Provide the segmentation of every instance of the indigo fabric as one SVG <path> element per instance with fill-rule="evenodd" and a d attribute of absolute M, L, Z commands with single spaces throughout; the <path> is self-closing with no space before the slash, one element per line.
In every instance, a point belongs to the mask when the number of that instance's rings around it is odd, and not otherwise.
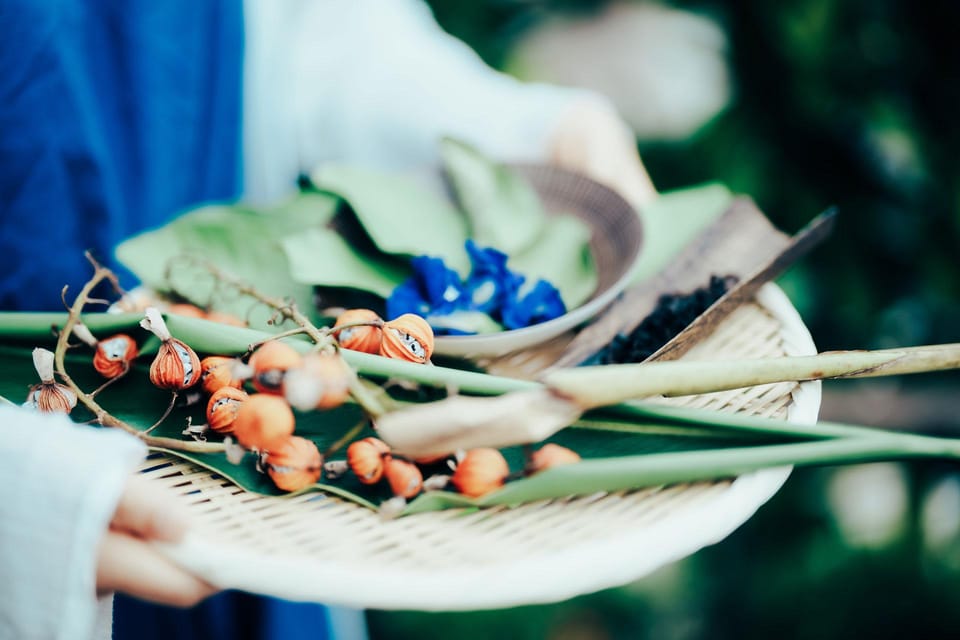
<path fill-rule="evenodd" d="M 65 284 L 76 293 L 93 272 L 82 254 L 87 250 L 113 269 L 112 247 L 130 235 L 163 224 L 183 210 L 210 201 L 233 200 L 241 194 L 244 25 L 241 0 L 0 0 L 0 310 L 62 310 L 60 291 Z M 115 639 L 142 639 L 329 638 L 328 614 L 324 607 L 226 592 L 189 611 L 173 609 L 117 597 Z M 131 275 L 119 270 L 124 286 L 135 284 Z"/>
<path fill-rule="evenodd" d="M 0 310 L 61 310 L 60 289 L 67 283 L 76 292 L 92 273 L 82 254 L 86 249 L 113 268 L 112 248 L 128 235 L 163 224 L 180 211 L 206 201 L 236 198 L 241 193 L 241 157 L 243 42 L 242 3 L 238 0 L 0 0 L 0 295 Z M 125 286 L 133 283 L 129 274 L 122 273 Z"/>

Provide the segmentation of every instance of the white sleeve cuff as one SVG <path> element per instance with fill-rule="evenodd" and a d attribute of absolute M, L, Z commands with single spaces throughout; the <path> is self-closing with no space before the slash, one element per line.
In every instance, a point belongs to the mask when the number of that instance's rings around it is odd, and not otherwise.
<path fill-rule="evenodd" d="M 75 425 L 65 417 L 46 415 L 16 408 L 0 407 L 0 486 L 6 487 L 0 502 L 0 573 L 9 587 L 0 591 L 0 637 L 35 638 L 89 638 L 94 631 L 98 607 L 95 585 L 97 553 L 128 476 L 147 451 L 139 440 L 120 431 Z"/>
<path fill-rule="evenodd" d="M 598 99 L 589 92 L 546 85 L 526 84 L 490 68 L 468 46 L 442 31 L 421 0 L 360 0 L 319 2 L 299 0 L 247 0 L 247 44 L 245 112 L 246 196 L 258 202 L 277 198 L 293 189 L 297 175 L 327 161 L 349 162 L 390 169 L 402 169 L 436 165 L 439 139 L 447 135 L 466 140 L 494 158 L 515 161 L 546 160 L 549 137 L 562 112 L 578 99 Z"/>

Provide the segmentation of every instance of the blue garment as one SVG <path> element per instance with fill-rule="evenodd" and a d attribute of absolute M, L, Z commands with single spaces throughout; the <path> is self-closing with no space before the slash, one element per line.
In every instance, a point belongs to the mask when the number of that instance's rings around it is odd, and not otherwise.
<path fill-rule="evenodd" d="M 60 290 L 65 283 L 75 292 L 92 273 L 82 254 L 88 249 L 113 268 L 112 249 L 119 241 L 144 229 L 160 225 L 185 208 L 205 201 L 237 198 L 241 191 L 241 125 L 243 28 L 242 3 L 236 0 L 0 0 L 0 297 L 0 310 L 61 309 Z M 133 283 L 130 274 L 122 273 L 126 285 Z"/>
<path fill-rule="evenodd" d="M 82 253 L 87 249 L 115 270 L 112 248 L 127 236 L 164 223 L 181 211 L 207 201 L 236 199 L 241 192 L 243 32 L 242 2 L 235 0 L 0 0 L 0 310 L 61 310 L 60 292 L 65 283 L 77 292 L 92 272 Z M 191 610 L 179 611 L 118 597 L 116 638 L 288 638 L 329 638 L 327 612 L 323 607 L 226 592 Z M 132 276 L 118 269 L 125 287 L 133 283 Z"/>

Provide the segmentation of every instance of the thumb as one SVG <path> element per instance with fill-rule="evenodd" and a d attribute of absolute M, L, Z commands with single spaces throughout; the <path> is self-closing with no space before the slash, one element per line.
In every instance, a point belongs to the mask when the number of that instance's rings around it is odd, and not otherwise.
<path fill-rule="evenodd" d="M 189 517 L 185 508 L 170 494 L 141 476 L 135 475 L 130 478 L 121 497 L 110 525 L 111 528 L 127 532 L 142 539 L 170 542 L 180 542 L 189 527 Z"/>

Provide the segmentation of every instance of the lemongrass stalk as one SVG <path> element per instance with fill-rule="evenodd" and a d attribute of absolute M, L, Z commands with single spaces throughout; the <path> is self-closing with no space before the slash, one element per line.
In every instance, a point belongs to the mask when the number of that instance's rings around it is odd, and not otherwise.
<path fill-rule="evenodd" d="M 592 408 L 620 403 L 632 399 L 660 395 L 670 397 L 698 394 L 780 382 L 816 380 L 841 377 L 850 378 L 913 373 L 960 367 L 960 343 L 936 346 L 879 351 L 842 351 L 809 356 L 720 361 L 681 361 L 595 366 L 553 370 L 546 373 L 541 379 L 548 387 L 571 399 L 584 408 Z"/>
<path fill-rule="evenodd" d="M 590 460 L 545 471 L 513 486 L 509 485 L 479 503 L 483 506 L 533 500 L 567 493 L 583 495 L 601 491 L 616 491 L 684 482 L 730 478 L 762 469 L 791 465 L 802 466 L 847 464 L 918 458 L 960 460 L 960 441 L 918 437 L 906 442 L 902 439 L 879 436 L 872 438 L 851 438 L 802 443 L 729 448 L 704 451 L 675 452 Z"/>
<path fill-rule="evenodd" d="M 785 438 L 816 439 L 826 439 L 848 437 L 870 437 L 880 435 L 898 437 L 911 435 L 869 427 L 827 422 L 798 424 L 781 419 L 712 410 L 670 406 L 650 401 L 636 401 L 592 410 L 586 413 L 588 418 L 592 416 L 608 416 L 628 420 L 650 420 L 661 424 L 668 423 L 750 434 L 760 436 L 775 436 Z"/>

